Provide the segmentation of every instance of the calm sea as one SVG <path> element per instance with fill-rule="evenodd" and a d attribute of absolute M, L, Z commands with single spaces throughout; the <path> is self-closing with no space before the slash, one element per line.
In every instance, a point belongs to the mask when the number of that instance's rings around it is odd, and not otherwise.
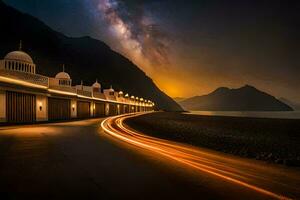
<path fill-rule="evenodd" d="M 292 119 L 300 119 L 300 111 L 282 112 L 266 112 L 248 111 L 189 111 L 191 112 L 187 112 L 187 114 L 205 115 L 216 116 L 225 116 L 242 117 L 246 117 L 265 118 L 273 118 Z"/>

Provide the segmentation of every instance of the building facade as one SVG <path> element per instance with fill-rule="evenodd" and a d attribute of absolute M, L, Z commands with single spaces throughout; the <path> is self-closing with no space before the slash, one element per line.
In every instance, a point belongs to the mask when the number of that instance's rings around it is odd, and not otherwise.
<path fill-rule="evenodd" d="M 0 62 L 0 122 L 5 123 L 31 123 L 45 121 L 52 121 L 78 119 L 82 119 L 96 117 L 102 117 L 123 114 L 127 113 L 152 111 L 154 107 L 154 102 L 141 98 L 129 96 L 129 94 L 125 94 L 121 91 L 116 91 L 112 88 L 101 90 L 101 84 L 97 81 L 91 86 L 86 86 L 82 83 L 73 87 L 71 77 L 64 69 L 54 77 L 49 77 L 37 74 L 35 65 L 31 57 L 20 49 L 9 53 Z"/>

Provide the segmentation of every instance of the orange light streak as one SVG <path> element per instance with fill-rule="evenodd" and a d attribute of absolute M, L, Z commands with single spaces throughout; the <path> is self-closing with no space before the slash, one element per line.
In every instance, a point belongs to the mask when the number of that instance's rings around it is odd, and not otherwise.
<path fill-rule="evenodd" d="M 213 158 L 218 156 L 203 152 L 198 149 L 185 145 L 144 135 L 125 127 L 123 121 L 128 118 L 137 115 L 133 115 L 129 115 L 125 115 L 108 118 L 101 123 L 101 126 L 105 132 L 114 137 L 122 141 L 144 149 L 176 161 L 185 165 L 189 167 L 209 174 L 215 176 L 233 183 L 250 189 L 273 198 L 276 199 L 291 199 L 275 193 L 259 187 L 248 182 L 256 176 L 251 174 L 240 171 L 231 166 L 222 163 Z"/>

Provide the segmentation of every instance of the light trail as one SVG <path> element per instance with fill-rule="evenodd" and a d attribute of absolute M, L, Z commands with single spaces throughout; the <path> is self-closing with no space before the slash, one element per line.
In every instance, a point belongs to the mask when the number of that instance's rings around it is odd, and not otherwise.
<path fill-rule="evenodd" d="M 129 114 L 125 115 L 108 118 L 101 123 L 101 126 L 106 133 L 122 141 L 168 158 L 178 162 L 186 166 L 203 172 L 209 174 L 227 181 L 247 188 L 275 199 L 292 199 L 263 188 L 252 183 L 256 182 L 263 181 L 269 183 L 273 181 L 268 179 L 262 174 L 256 173 L 246 168 L 251 168 L 251 166 L 245 166 L 243 161 L 232 158 L 224 158 L 223 156 L 207 152 L 204 152 L 199 149 L 190 146 L 149 136 L 144 135 L 135 131 L 124 125 L 124 120 L 137 115 L 138 114 Z"/>

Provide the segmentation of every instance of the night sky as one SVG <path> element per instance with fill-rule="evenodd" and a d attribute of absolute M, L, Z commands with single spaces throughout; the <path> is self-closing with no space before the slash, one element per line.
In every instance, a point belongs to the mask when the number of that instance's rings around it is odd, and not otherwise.
<path fill-rule="evenodd" d="M 173 97 L 188 97 L 208 93 L 220 86 L 237 87 L 249 84 L 278 97 L 285 97 L 291 100 L 300 102 L 300 53 L 298 49 L 300 38 L 300 3 L 291 3 L 297 1 L 280 1 L 248 0 L 230 1 L 196 0 L 95 0 L 5 0 L 3 1 L 22 11 L 37 17 L 54 29 L 69 36 L 81 36 L 88 35 L 99 39 L 105 42 L 115 50 L 128 57 L 149 75 L 162 90 Z"/>

